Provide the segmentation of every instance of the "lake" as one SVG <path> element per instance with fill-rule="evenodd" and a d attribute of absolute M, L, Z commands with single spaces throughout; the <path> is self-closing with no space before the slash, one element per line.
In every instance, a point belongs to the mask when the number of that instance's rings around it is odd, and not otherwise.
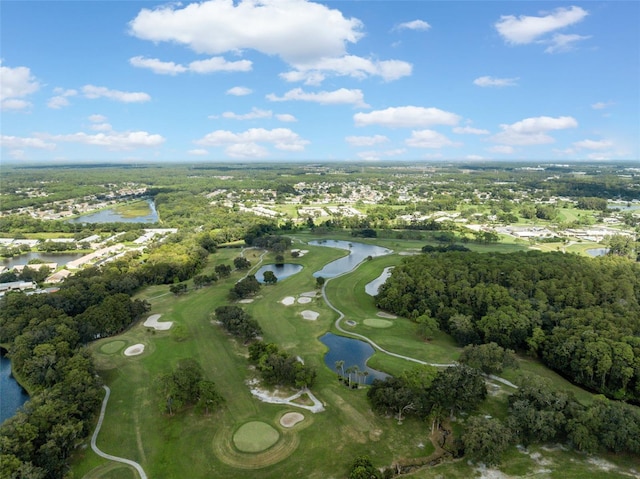
<path fill-rule="evenodd" d="M 344 361 L 344 370 L 356 364 L 361 371 L 366 371 L 370 374 L 364 378 L 364 384 L 371 384 L 374 379 L 379 379 L 384 380 L 388 375 L 382 372 L 369 368 L 366 364 L 367 360 L 373 355 L 374 351 L 373 347 L 369 344 L 363 341 L 336 335 L 332 333 L 327 333 L 320 338 L 320 341 L 330 349 L 325 355 L 325 363 L 328 368 L 337 373 L 335 365 L 336 361 Z"/>
<path fill-rule="evenodd" d="M 68 220 L 70 223 L 113 223 L 117 222 L 126 223 L 156 223 L 158 220 L 158 213 L 152 200 L 147 200 L 148 206 L 149 204 L 150 213 L 142 216 L 126 217 L 118 214 L 114 208 L 107 209 L 84 215 Z"/>
<path fill-rule="evenodd" d="M 3 355 L 0 355 L 0 389 L 1 393 L 0 408 L 0 424 L 8 418 L 13 416 L 16 412 L 29 398 L 27 394 L 11 375 L 11 365 L 10 360 Z"/>
<path fill-rule="evenodd" d="M 380 288 L 386 281 L 391 275 L 391 271 L 394 267 L 386 267 L 381 274 L 381 275 L 372 281 L 365 285 L 365 292 L 372 296 L 376 296 L 378 293 Z"/>
<path fill-rule="evenodd" d="M 587 254 L 593 257 L 603 256 L 607 254 L 609 250 L 608 248 L 590 248 L 592 249 L 587 249 L 586 252 Z"/>
<path fill-rule="evenodd" d="M 378 246 L 361 243 L 338 240 L 316 240 L 308 242 L 310 245 L 330 247 L 341 249 L 349 251 L 348 255 L 326 264 L 323 269 L 314 273 L 313 277 L 331 278 L 352 270 L 363 261 L 370 256 L 375 257 L 386 255 L 392 253 L 392 250 Z"/>
<path fill-rule="evenodd" d="M 81 253 L 51 253 L 30 252 L 9 258 L 3 258 L 0 262 L 1 265 L 10 269 L 18 265 L 24 265 L 29 264 L 29 261 L 36 259 L 43 261 L 45 263 L 56 263 L 60 266 L 65 265 L 70 262 L 80 258 L 85 254 Z M 39 266 L 33 265 L 37 268 Z"/>
<path fill-rule="evenodd" d="M 268 271 L 272 271 L 276 277 L 279 281 L 289 277 L 290 276 L 297 273 L 303 269 L 303 266 L 299 264 L 294 264 L 286 263 L 284 264 L 271 264 L 265 265 L 261 267 L 256 271 L 255 276 L 260 283 L 264 283 L 263 278 L 264 272 Z"/>

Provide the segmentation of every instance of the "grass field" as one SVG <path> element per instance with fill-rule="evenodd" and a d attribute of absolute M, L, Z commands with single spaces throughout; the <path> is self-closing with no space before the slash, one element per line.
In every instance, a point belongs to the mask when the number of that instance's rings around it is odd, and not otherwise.
<path fill-rule="evenodd" d="M 228 289 L 245 274 L 238 272 L 212 286 L 196 290 L 191 284 L 187 295 L 174 296 L 166 285 L 147 288 L 138 295 L 153 306 L 148 315 L 162 314 L 162 321 L 172 321 L 188 330 L 186 339 L 178 341 L 170 331 L 156 331 L 142 326 L 144 319 L 121 335 L 97 341 L 90 346 L 100 375 L 112 391 L 97 445 L 105 452 L 138 461 L 150 478 L 284 478 L 299 477 L 324 479 L 345 477 L 349 465 L 356 456 L 369 455 L 377 467 L 428 456 L 435 450 L 429 440 L 430 425 L 410 418 L 399 425 L 396 420 L 375 415 L 369 407 L 365 389 L 350 390 L 340 385 L 335 372 L 324 365 L 325 347 L 317 338 L 333 329 L 337 314 L 318 296 L 307 304 L 282 305 L 282 298 L 316 290 L 312 274 L 328 262 L 343 255 L 345 251 L 299 243 L 316 237 L 300 235 L 293 246 L 310 250 L 304 257 L 286 260 L 304 265 L 302 271 L 274 285 L 263 286 L 253 302 L 242 306 L 262 325 L 265 341 L 273 342 L 318 370 L 318 378 L 312 390 L 326 409 L 316 415 L 304 410 L 305 420 L 292 428 L 281 427 L 279 420 L 293 406 L 264 403 L 252 396 L 246 382 L 254 376 L 246 360 L 247 349 L 224 333 L 209 317 L 214 308 L 227 303 Z M 364 286 L 389 266 L 398 265 L 405 257 L 394 254 L 366 261 L 352 273 L 328 281 L 326 291 L 333 304 L 357 323 L 353 331 L 367 336 L 389 350 L 431 362 L 452 362 L 461 352 L 449 336 L 439 332 L 430 343 L 418 339 L 414 324 L 403 318 L 392 319 L 388 329 L 367 325 L 364 320 L 378 317 L 374 298 L 364 293 Z M 208 416 L 192 408 L 170 416 L 160 412 L 164 404 L 156 385 L 156 378 L 172 370 L 181 358 L 195 358 L 203 368 L 206 379 L 213 380 L 225 401 L 222 409 Z M 83 446 L 75 454 L 70 478 L 135 478 L 133 469 L 106 461 Z M 603 472 L 584 457 L 568 451 L 543 452 L 568 478 L 595 477 Z M 463 460 L 414 473 L 409 477 L 473 477 L 475 469 Z M 504 469 L 511 474 L 538 478 L 539 463 L 514 448 Z M 415 365 L 407 361 L 377 353 L 368 361 L 370 366 L 396 375 Z M 534 361 L 522 359 L 522 368 L 507 377 L 515 382 L 529 373 L 549 375 L 557 386 L 574 387 Z M 507 388 L 498 388 L 483 406 L 483 413 L 501 417 L 506 414 Z M 211 257 L 206 273 L 212 271 L 217 263 L 231 264 L 241 249 L 223 248 Z M 397 252 L 418 250 L 421 242 L 380 242 Z M 123 349 L 137 343 L 146 344 L 141 356 L 124 357 Z M 310 309 L 320 314 L 316 321 L 303 320 L 299 312 Z M 255 267 L 262 252 L 248 249 L 245 254 Z M 624 468 L 633 467 L 627 458 L 605 458 Z M 242 430 L 247 424 L 262 425 L 263 434 Z M 581 400 L 589 400 L 589 393 L 579 390 Z M 274 262 L 273 254 L 266 254 L 264 263 Z M 561 477 L 554 472 L 548 477 Z"/>

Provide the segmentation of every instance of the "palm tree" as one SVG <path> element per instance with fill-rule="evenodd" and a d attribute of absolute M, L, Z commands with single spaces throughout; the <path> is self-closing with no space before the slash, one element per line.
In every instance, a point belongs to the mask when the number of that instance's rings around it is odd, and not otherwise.
<path fill-rule="evenodd" d="M 335 362 L 335 367 L 337 371 L 338 369 L 339 375 L 339 377 L 344 377 L 344 360 L 340 360 Z"/>

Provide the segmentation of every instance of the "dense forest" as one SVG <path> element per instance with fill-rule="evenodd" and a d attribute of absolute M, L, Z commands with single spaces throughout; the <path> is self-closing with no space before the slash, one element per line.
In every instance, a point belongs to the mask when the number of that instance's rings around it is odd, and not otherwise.
<path fill-rule="evenodd" d="M 449 333 L 462 345 L 494 342 L 503 347 L 520 351 L 539 357 L 545 364 L 578 384 L 616 399 L 640 403 L 640 265 L 624 259 L 612 257 L 592 259 L 562 253 L 542 253 L 533 251 L 508 254 L 482 254 L 467 252 L 427 253 L 407 260 L 393 271 L 391 278 L 384 284 L 377 297 L 378 306 L 390 312 L 414 319 L 426 315 L 437 319 L 442 329 Z"/>

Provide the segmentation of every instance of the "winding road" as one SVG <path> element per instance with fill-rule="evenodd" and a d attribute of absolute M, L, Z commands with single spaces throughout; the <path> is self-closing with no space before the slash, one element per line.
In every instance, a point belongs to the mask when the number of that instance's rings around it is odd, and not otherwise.
<path fill-rule="evenodd" d="M 103 401 L 97 425 L 91 439 L 91 448 L 99 456 L 109 460 L 126 464 L 136 469 L 141 479 L 147 479 L 147 476 L 140 464 L 135 461 L 105 453 L 98 448 L 96 444 L 97 437 L 100 431 L 104 417 L 108 400 L 110 396 L 110 388 L 105 385 L 103 387 L 106 392 Z"/>

